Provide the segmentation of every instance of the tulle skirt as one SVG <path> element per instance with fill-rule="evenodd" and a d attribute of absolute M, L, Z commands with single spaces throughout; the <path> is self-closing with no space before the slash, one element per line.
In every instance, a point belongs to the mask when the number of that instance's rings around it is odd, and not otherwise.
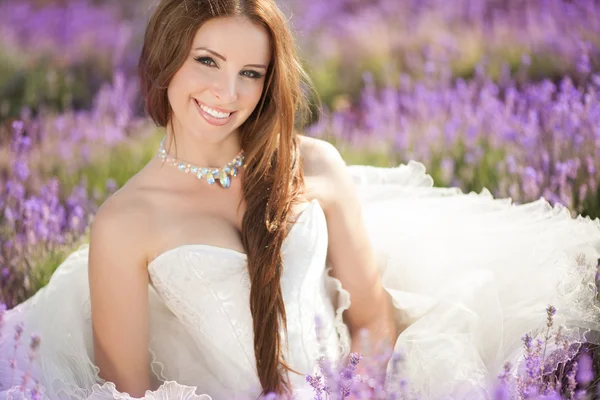
<path fill-rule="evenodd" d="M 411 161 L 405 168 L 387 169 L 368 167 L 352 167 L 363 205 L 364 217 L 372 243 L 379 257 L 383 284 L 393 297 L 399 320 L 407 327 L 399 336 L 395 349 L 404 356 L 404 371 L 410 386 L 424 398 L 489 398 L 507 361 L 513 365 L 512 376 L 524 372 L 524 349 L 522 339 L 526 332 L 541 340 L 547 331 L 547 307 L 555 307 L 554 328 L 561 326 L 563 335 L 573 343 L 599 343 L 600 312 L 595 281 L 600 253 L 600 220 L 580 217 L 574 218 L 565 207 L 551 205 L 543 199 L 518 206 L 509 199 L 494 199 L 489 191 L 465 194 L 457 188 L 434 188 L 422 165 Z M 554 345 L 550 343 L 548 355 Z"/>
<path fill-rule="evenodd" d="M 507 360 L 514 365 L 514 375 L 523 367 L 522 336 L 527 333 L 544 334 L 546 327 L 546 308 L 550 305 L 556 308 L 555 325 L 564 327 L 563 334 L 575 342 L 599 342 L 600 318 L 595 279 L 600 250 L 600 221 L 582 217 L 572 218 L 567 208 L 550 206 L 544 199 L 517 206 L 509 199 L 494 199 L 488 191 L 466 194 L 455 188 L 435 188 L 421 163 L 411 162 L 397 168 L 347 167 L 356 183 L 369 236 L 378 258 L 383 284 L 393 298 L 397 322 L 402 329 L 394 348 L 403 356 L 401 371 L 410 388 L 423 399 L 460 398 L 490 398 L 490 391 Z M 87 250 L 85 246 L 70 255 L 54 274 L 49 284 L 31 299 L 5 314 L 0 339 L 0 399 L 23 393 L 11 386 L 20 384 L 26 375 L 30 390 L 37 381 L 44 396 L 51 399 L 117 399 L 130 397 L 118 392 L 113 385 L 102 381 L 94 364 L 87 273 Z M 157 390 L 147 392 L 147 399 L 209 399 L 202 389 L 163 379 L 156 382 Z M 171 335 L 175 341 L 186 333 L 177 330 L 177 325 L 164 323 L 170 316 L 155 292 L 151 291 L 151 320 L 163 322 L 151 325 L 152 335 L 166 342 Z M 23 341 L 33 332 L 40 334 L 42 341 L 37 358 L 30 362 L 26 345 L 14 350 L 14 331 L 21 323 L 24 327 Z M 343 311 L 351 302 L 339 287 L 339 294 L 332 293 L 332 301 Z"/>

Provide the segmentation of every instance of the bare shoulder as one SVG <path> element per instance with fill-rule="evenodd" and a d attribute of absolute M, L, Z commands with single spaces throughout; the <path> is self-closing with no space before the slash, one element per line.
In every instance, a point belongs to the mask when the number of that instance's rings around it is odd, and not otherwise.
<path fill-rule="evenodd" d="M 93 265 L 92 259 L 99 259 L 104 260 L 112 258 L 122 260 L 139 265 L 145 265 L 148 243 L 150 238 L 152 209 L 151 204 L 147 199 L 142 188 L 130 181 L 106 200 L 101 206 L 94 217 L 91 226 L 90 249 L 90 264 Z"/>
<path fill-rule="evenodd" d="M 324 140 L 305 136 L 300 136 L 300 151 L 304 164 L 304 172 L 306 176 L 322 176 L 337 172 L 335 170 L 345 169 L 346 165 L 337 148 L 332 144 Z"/>
<path fill-rule="evenodd" d="M 304 136 L 300 136 L 300 149 L 307 186 L 312 193 L 312 197 L 317 198 L 325 208 L 336 206 L 343 197 L 341 195 L 348 191 L 353 189 L 353 185 L 349 175 L 346 164 L 336 147 L 332 144 L 324 140 Z"/>

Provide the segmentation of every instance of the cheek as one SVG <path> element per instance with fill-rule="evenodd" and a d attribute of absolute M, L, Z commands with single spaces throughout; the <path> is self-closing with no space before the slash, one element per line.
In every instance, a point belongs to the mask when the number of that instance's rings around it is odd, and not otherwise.
<path fill-rule="evenodd" d="M 178 116 L 182 116 L 185 112 L 184 107 L 185 109 L 185 99 L 181 86 L 176 83 L 178 82 L 172 82 L 167 91 L 168 100 L 174 115 Z"/>
<path fill-rule="evenodd" d="M 199 70 L 201 71 L 195 70 L 197 71 L 192 71 L 187 75 L 185 80 L 188 91 L 192 92 L 197 91 L 204 90 L 210 87 L 215 81 L 215 77 L 209 73 L 205 71 Z"/>
<path fill-rule="evenodd" d="M 242 88 L 240 93 L 249 105 L 254 106 L 258 103 L 261 97 L 263 90 L 264 85 L 261 83 L 257 83 L 255 82 Z"/>
<path fill-rule="evenodd" d="M 170 105 L 174 112 L 178 107 L 177 88 L 175 87 L 174 82 L 171 82 L 168 87 L 167 92 L 168 101 Z"/>
<path fill-rule="evenodd" d="M 193 93 L 206 87 L 211 81 L 207 74 L 197 69 L 190 63 L 185 63 L 181 68 L 174 76 L 171 82 L 172 91 L 172 95 L 182 98 L 187 97 Z"/>
<path fill-rule="evenodd" d="M 180 69 L 173 77 L 168 87 L 167 92 L 169 100 L 173 108 L 176 108 L 182 101 L 183 96 L 185 96 L 185 87 L 183 83 L 185 79 Z"/>

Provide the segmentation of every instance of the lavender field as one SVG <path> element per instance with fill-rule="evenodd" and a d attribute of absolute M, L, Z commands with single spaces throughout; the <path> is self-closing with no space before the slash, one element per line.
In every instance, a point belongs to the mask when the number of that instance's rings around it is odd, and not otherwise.
<path fill-rule="evenodd" d="M 303 60 L 313 80 L 321 102 L 314 101 L 313 121 L 304 133 L 334 142 L 349 164 L 392 166 L 414 160 L 424 163 L 438 186 L 455 186 L 469 192 L 488 188 L 497 197 L 510 197 L 519 204 L 543 197 L 551 203 L 565 205 L 575 214 L 600 218 L 600 2 L 589 0 L 279 0 L 295 30 Z M 65 255 L 87 238 L 89 223 L 99 205 L 152 157 L 163 134 L 143 114 L 135 70 L 145 26 L 153 1 L 53 0 L 3 0 L 0 4 L 0 301 L 10 309 L 42 288 Z"/>

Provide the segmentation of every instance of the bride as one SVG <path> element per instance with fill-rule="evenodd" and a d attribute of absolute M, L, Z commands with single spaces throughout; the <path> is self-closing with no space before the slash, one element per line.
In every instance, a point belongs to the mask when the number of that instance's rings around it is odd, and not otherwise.
<path fill-rule="evenodd" d="M 436 188 L 421 164 L 414 162 L 395 168 L 346 166 L 336 149 L 328 143 L 296 134 L 297 114 L 307 105 L 301 87 L 306 81 L 287 22 L 273 0 L 161 0 L 149 23 L 139 64 L 141 87 L 148 114 L 167 132 L 154 158 L 101 206 L 92 224 L 90 242 L 71 254 L 56 271 L 49 284 L 30 299 L 4 314 L 0 350 L 0 398 L 20 393 L 24 375 L 28 379 L 26 395 L 52 399 L 122 399 L 142 397 L 154 399 L 250 399 L 271 392 L 302 398 L 312 397 L 303 375 L 316 372 L 320 355 L 339 361 L 351 351 L 363 352 L 358 332 L 368 329 L 371 340 L 389 342 L 405 357 L 403 374 L 421 398 L 485 398 L 506 361 L 522 362 L 521 336 L 545 327 L 545 309 L 550 303 L 558 309 L 556 320 L 572 340 L 589 340 L 589 333 L 599 331 L 600 314 L 592 284 L 600 251 L 600 221 L 571 217 L 567 209 L 549 206 L 544 200 L 522 205 L 492 198 L 489 192 L 465 194 L 456 189 Z M 23 338 L 35 332 L 42 338 L 37 356 L 32 362 L 24 345 L 14 351 L 14 330 L 24 326 Z M 320 344 L 315 324 L 320 319 Z"/>

